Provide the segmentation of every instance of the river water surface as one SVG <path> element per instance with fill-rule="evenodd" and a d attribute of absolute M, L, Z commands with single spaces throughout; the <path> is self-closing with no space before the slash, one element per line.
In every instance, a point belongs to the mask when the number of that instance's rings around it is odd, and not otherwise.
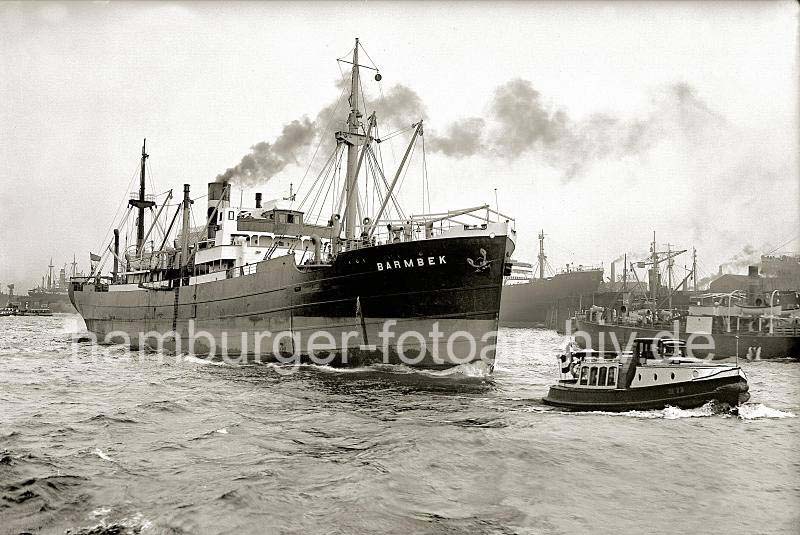
<path fill-rule="evenodd" d="M 47 318 L 0 318 L 0 533 L 114 534 L 255 533 L 540 534 L 589 533 L 800 533 L 800 374 L 800 362 L 744 362 L 753 398 L 736 414 L 708 407 L 619 414 L 566 413 L 543 406 L 540 400 L 556 377 L 555 354 L 567 341 L 551 330 L 505 329 L 500 332 L 496 373 L 490 381 L 461 374 L 445 377 L 392 366 L 341 371 L 308 366 L 293 372 L 269 364 L 236 366 L 152 353 L 132 356 L 119 346 L 103 346 L 94 357 L 88 343 L 73 349 L 71 336 L 85 327 L 77 315 L 58 315 Z"/>

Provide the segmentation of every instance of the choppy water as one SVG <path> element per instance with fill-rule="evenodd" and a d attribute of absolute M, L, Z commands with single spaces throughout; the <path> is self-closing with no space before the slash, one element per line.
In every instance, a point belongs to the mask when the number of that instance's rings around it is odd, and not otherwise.
<path fill-rule="evenodd" d="M 73 359 L 69 337 L 83 327 L 77 316 L 59 315 L 49 318 L 0 318 L 0 533 L 167 534 L 198 533 L 544 533 L 799 533 L 800 521 L 800 364 L 791 362 L 744 362 L 754 396 L 738 415 L 714 412 L 710 407 L 621 414 L 571 414 L 545 408 L 539 400 L 555 377 L 555 351 L 563 347 L 565 339 L 551 331 L 517 329 L 501 331 L 496 374 L 492 381 L 437 376 L 395 367 L 339 371 L 305 366 L 293 375 L 271 365 L 217 365 L 150 354 L 131 360 L 120 347 L 102 347 L 103 359 L 92 359 L 85 344 Z"/>

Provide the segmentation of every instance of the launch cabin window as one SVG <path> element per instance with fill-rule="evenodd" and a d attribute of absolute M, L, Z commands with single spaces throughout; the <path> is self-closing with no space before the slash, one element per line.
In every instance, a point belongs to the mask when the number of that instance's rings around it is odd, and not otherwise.
<path fill-rule="evenodd" d="M 602 367 L 599 371 L 598 384 L 600 386 L 605 386 L 606 382 L 607 373 L 607 369 L 606 367 Z"/>
<path fill-rule="evenodd" d="M 616 386 L 616 368 L 611 366 L 608 370 L 607 385 L 608 386 Z"/>
<path fill-rule="evenodd" d="M 588 379 L 589 371 L 588 367 L 581 367 L 580 385 L 587 385 Z"/>
<path fill-rule="evenodd" d="M 229 220 L 233 220 L 234 218 L 234 213 L 233 211 L 229 211 L 228 214 L 228 218 Z"/>
<path fill-rule="evenodd" d="M 590 373 L 589 385 L 592 386 L 596 386 L 597 384 L 597 374 L 598 370 L 597 367 L 592 367 Z"/>
<path fill-rule="evenodd" d="M 287 214 L 287 222 L 290 223 L 294 223 L 294 215 L 292 214 Z"/>

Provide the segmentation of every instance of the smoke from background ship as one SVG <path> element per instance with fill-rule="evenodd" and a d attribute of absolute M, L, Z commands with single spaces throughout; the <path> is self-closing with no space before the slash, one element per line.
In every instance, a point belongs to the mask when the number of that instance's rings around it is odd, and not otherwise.
<path fill-rule="evenodd" d="M 671 84 L 660 88 L 652 98 L 652 109 L 642 117 L 624 118 L 598 113 L 579 120 L 573 119 L 564 109 L 555 109 L 545 103 L 540 92 L 526 79 L 514 79 L 496 88 L 487 109 L 486 120 L 477 116 L 459 119 L 446 126 L 441 133 L 429 128 L 425 133 L 429 149 L 448 157 L 459 158 L 474 156 L 498 157 L 513 161 L 527 154 L 533 154 L 561 171 L 563 180 L 567 181 L 582 175 L 593 162 L 641 155 L 666 138 L 677 136 L 691 139 L 713 126 L 720 127 L 726 122 L 700 99 L 692 87 L 684 83 Z M 306 116 L 284 124 L 281 134 L 272 142 L 263 141 L 254 145 L 238 164 L 218 176 L 217 181 L 232 181 L 245 185 L 254 185 L 268 180 L 290 164 L 298 162 L 300 154 L 318 141 L 336 108 L 341 105 L 347 88 L 339 82 L 342 96 L 319 111 L 313 121 Z M 426 118 L 425 104 L 411 88 L 397 83 L 381 96 L 368 95 L 368 110 L 375 109 L 380 122 L 394 130 L 405 128 L 409 117 Z M 324 136 L 322 149 L 331 149 L 330 137 Z"/>

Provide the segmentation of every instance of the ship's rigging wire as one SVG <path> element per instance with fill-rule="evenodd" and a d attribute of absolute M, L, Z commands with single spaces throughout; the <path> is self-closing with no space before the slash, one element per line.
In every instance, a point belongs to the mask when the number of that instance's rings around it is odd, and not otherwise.
<path fill-rule="evenodd" d="M 121 202 L 118 206 L 112 219 L 98 247 L 105 250 L 105 244 L 109 238 L 117 219 L 123 206 L 127 205 L 128 196 L 139 169 L 138 163 L 125 190 L 125 193 Z"/>
<path fill-rule="evenodd" d="M 362 43 L 363 42 L 359 41 L 359 46 L 366 56 L 367 58 L 375 69 L 377 71 L 379 71 L 379 68 L 369 55 Z"/>
<path fill-rule="evenodd" d="M 428 203 L 428 208 L 427 212 L 431 212 L 430 197 L 430 191 L 427 168 L 426 152 L 425 147 L 425 140 L 424 135 L 421 135 L 422 141 L 422 153 L 423 175 L 422 202 L 422 211 L 425 212 L 425 194 L 427 189 Z"/>
<path fill-rule="evenodd" d="M 344 86 L 334 108 L 329 115 L 326 126 L 319 135 L 319 139 L 315 150 L 303 176 L 298 185 L 298 191 L 300 190 L 315 160 L 319 150 L 325 138 L 324 134 L 330 131 L 333 122 L 347 88 L 348 87 Z M 343 72 L 341 77 L 344 77 Z"/>
<path fill-rule="evenodd" d="M 302 208 L 312 193 L 316 190 L 316 194 L 308 209 L 308 213 L 313 213 L 321 194 L 324 189 L 325 182 L 333 182 L 330 180 L 323 180 L 319 188 L 316 188 L 317 184 L 323 176 L 327 177 L 334 171 L 340 152 L 340 147 L 338 144 L 335 151 L 331 155 L 320 172 L 317 178 L 305 197 L 301 202 L 297 209 Z M 322 204 L 324 205 L 324 199 Z"/>
<path fill-rule="evenodd" d="M 784 242 L 780 245 L 765 253 L 765 255 L 770 255 L 774 253 L 790 243 L 800 238 L 800 234 L 797 234 Z"/>
<path fill-rule="evenodd" d="M 387 193 L 389 189 L 389 184 L 376 157 L 374 153 L 370 150 L 368 154 L 374 163 L 375 167 L 378 171 L 383 183 L 386 189 Z M 392 201 L 397 213 L 398 219 L 405 219 L 405 215 L 397 202 L 395 193 L 393 193 L 390 200 Z"/>
<path fill-rule="evenodd" d="M 404 170 L 401 178 L 399 183 L 397 184 L 396 189 L 398 197 L 404 183 L 409 170 L 413 161 L 413 157 L 416 150 L 416 142 L 412 147 L 408 158 L 408 162 Z"/>

